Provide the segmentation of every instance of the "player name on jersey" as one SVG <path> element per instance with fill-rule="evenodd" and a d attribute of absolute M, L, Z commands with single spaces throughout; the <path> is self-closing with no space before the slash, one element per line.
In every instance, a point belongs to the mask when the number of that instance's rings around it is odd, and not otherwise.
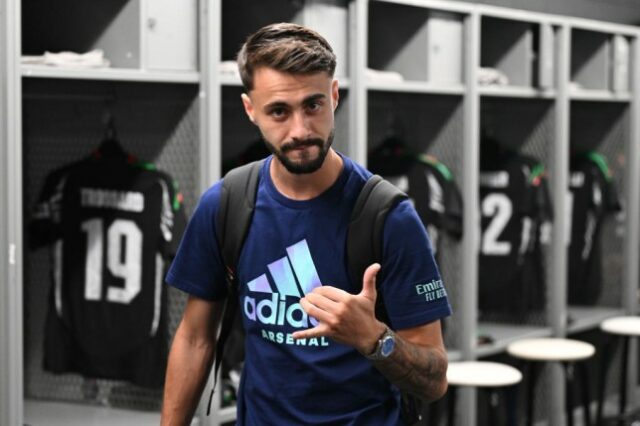
<path fill-rule="evenodd" d="M 484 172 L 480 173 L 480 185 L 493 188 L 505 188 L 509 186 L 509 173 L 505 171 L 498 172 Z"/>
<path fill-rule="evenodd" d="M 121 191 L 93 188 L 80 188 L 81 200 L 82 207 L 110 208 L 123 211 L 140 212 L 144 211 L 144 197 L 142 193 L 138 192 Z"/>

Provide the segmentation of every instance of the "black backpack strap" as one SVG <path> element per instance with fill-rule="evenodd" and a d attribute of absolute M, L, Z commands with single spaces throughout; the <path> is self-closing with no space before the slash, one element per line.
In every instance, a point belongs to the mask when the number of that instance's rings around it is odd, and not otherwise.
<path fill-rule="evenodd" d="M 389 211 L 401 201 L 408 198 L 406 194 L 378 175 L 373 175 L 366 182 L 357 199 L 351 214 L 347 235 L 347 257 L 350 277 L 356 291 L 360 292 L 364 273 L 367 267 L 375 262 L 382 263 L 383 255 L 383 236 L 385 220 Z M 421 405 L 419 400 L 412 395 L 404 392 L 401 395 L 401 415 L 404 422 L 409 425 L 416 425 L 421 419 Z M 379 292 L 376 301 L 376 317 L 389 325 L 389 320 L 382 296 Z"/>
<path fill-rule="evenodd" d="M 253 215 L 260 171 L 264 160 L 259 160 L 231 170 L 223 179 L 218 213 L 216 219 L 216 230 L 218 241 L 225 267 L 235 269 L 244 240 Z"/>
<path fill-rule="evenodd" d="M 407 198 L 406 194 L 378 175 L 373 175 L 367 181 L 361 191 L 353 208 L 347 232 L 347 258 L 350 277 L 357 293 L 361 289 L 363 276 L 366 268 L 375 262 L 381 263 L 383 254 L 383 233 L 385 220 L 389 211 L 401 201 Z M 389 322 L 381 295 L 377 295 L 376 312 L 380 321 Z"/>
<path fill-rule="evenodd" d="M 225 344 L 233 328 L 238 304 L 238 286 L 236 273 L 238 260 L 253 216 L 260 172 L 264 159 L 237 168 L 230 171 L 223 180 L 219 205 L 215 226 L 218 239 L 218 244 L 226 271 L 227 295 L 219 334 L 217 340 L 214 364 L 214 385 L 210 395 L 207 411 L 207 416 L 209 413 L 219 371 L 224 353 Z"/>

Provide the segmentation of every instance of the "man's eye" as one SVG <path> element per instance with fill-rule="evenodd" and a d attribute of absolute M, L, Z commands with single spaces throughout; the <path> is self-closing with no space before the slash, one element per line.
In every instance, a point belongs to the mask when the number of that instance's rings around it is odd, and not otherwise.
<path fill-rule="evenodd" d="M 312 112 L 314 112 L 318 111 L 322 107 L 322 103 L 318 102 L 313 102 L 307 105 L 307 109 Z"/>
<path fill-rule="evenodd" d="M 283 108 L 275 108 L 270 111 L 270 115 L 274 117 L 279 118 L 284 117 L 286 113 L 286 110 Z"/>

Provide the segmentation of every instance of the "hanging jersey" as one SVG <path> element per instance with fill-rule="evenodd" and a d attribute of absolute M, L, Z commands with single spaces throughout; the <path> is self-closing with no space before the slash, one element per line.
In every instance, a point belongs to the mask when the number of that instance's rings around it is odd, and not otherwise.
<path fill-rule="evenodd" d="M 516 320 L 531 311 L 541 309 L 544 304 L 544 275 L 539 243 L 539 231 L 542 224 L 550 219 L 551 213 L 546 184 L 543 178 L 544 167 L 534 159 L 513 153 L 508 153 L 490 164 L 483 164 L 480 176 L 480 191 L 482 236 L 479 260 L 479 307 L 482 317 L 488 319 L 498 318 Z"/>
<path fill-rule="evenodd" d="M 446 166 L 433 156 L 424 154 L 414 157 L 401 152 L 399 157 L 395 158 L 396 152 L 401 148 L 388 148 L 374 153 L 369 158 L 369 167 L 372 172 L 379 174 L 387 180 L 409 195 L 420 218 L 428 233 L 433 245 L 436 258 L 439 251 L 440 237 L 443 232 L 457 239 L 462 237 L 462 197 L 451 172 Z"/>
<path fill-rule="evenodd" d="M 417 212 L 428 231 L 437 253 L 440 232 L 444 232 L 456 239 L 461 239 L 463 230 L 462 225 L 462 197 L 451 172 L 445 165 L 432 156 L 423 154 L 418 156 L 408 173 L 408 194 L 413 201 Z"/>
<path fill-rule="evenodd" d="M 601 226 L 607 214 L 621 209 L 611 172 L 604 157 L 596 152 L 588 152 L 571 157 L 570 192 L 570 219 L 571 239 L 569 250 L 568 300 L 570 304 L 581 305 L 587 305 L 596 303 L 600 294 L 602 285 L 601 255 L 599 247 L 600 232 Z"/>
<path fill-rule="evenodd" d="M 166 316 L 164 307 L 163 274 L 167 257 L 174 253 L 184 225 L 180 194 L 172 180 L 149 164 L 127 161 L 125 157 L 97 158 L 93 156 L 56 171 L 48 176 L 33 217 L 30 229 L 32 247 L 48 244 L 52 249 L 52 270 L 53 282 L 45 335 L 45 369 L 56 373 L 77 372 L 90 377 L 125 380 L 144 386 L 158 386 L 162 384 L 165 371 L 167 347 Z"/>

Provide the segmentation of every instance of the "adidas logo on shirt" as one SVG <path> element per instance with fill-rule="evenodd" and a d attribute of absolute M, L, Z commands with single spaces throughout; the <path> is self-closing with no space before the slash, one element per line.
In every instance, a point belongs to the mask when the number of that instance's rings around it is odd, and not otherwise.
<path fill-rule="evenodd" d="M 251 293 L 271 294 L 270 298 L 258 300 L 248 294 L 243 301 L 243 311 L 248 319 L 267 325 L 277 325 L 282 326 L 286 324 L 295 328 L 307 328 L 318 324 L 317 320 L 308 316 L 299 303 L 299 299 L 317 287 L 322 286 L 306 240 L 302 240 L 297 243 L 286 248 L 287 255 L 267 265 L 268 271 L 272 279 L 273 287 L 266 273 L 246 283 L 248 288 Z M 294 303 L 288 303 L 287 297 L 293 297 L 295 301 L 288 299 Z"/>

